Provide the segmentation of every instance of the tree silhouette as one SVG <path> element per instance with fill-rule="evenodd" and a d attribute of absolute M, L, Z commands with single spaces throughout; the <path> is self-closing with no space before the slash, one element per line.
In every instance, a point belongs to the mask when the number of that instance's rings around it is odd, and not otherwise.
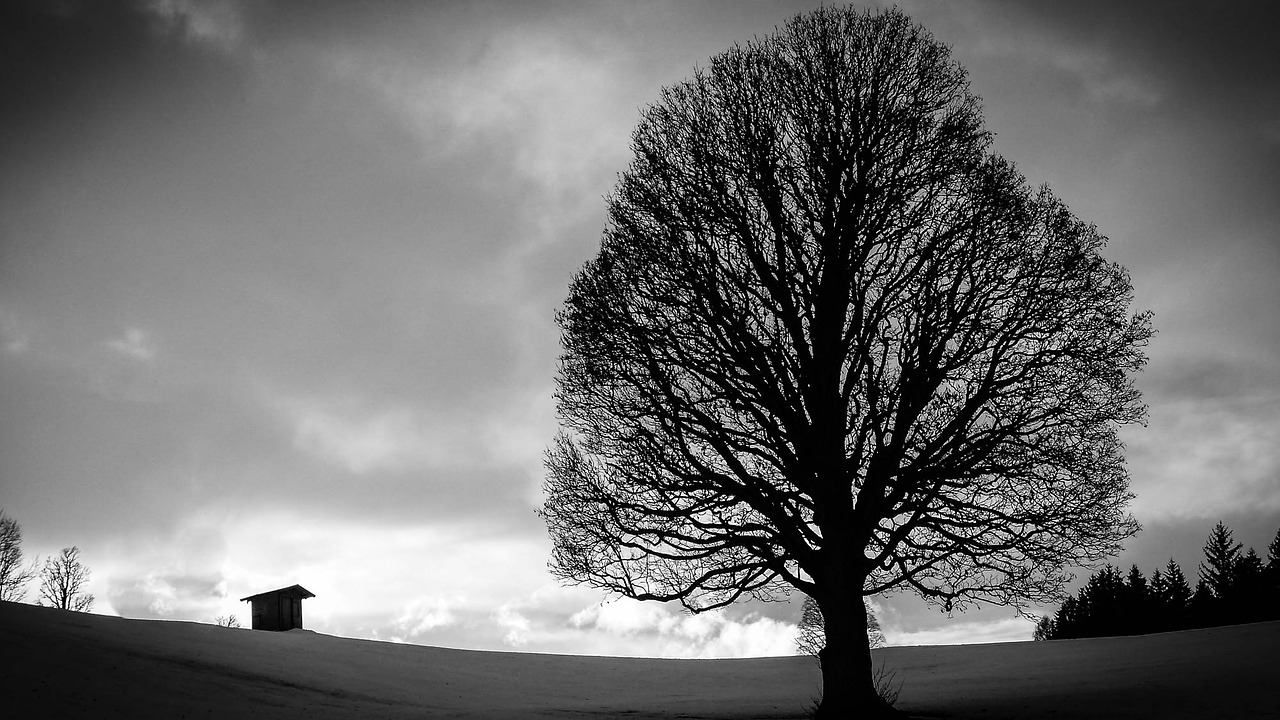
<path fill-rule="evenodd" d="M 1123 507 L 1131 497 L 1116 426 L 1141 420 L 1144 412 L 1130 374 L 1142 366 L 1150 319 L 1130 313 L 1132 290 L 1125 270 L 1100 256 L 1105 239 L 1044 188 L 1033 191 L 1009 163 L 993 155 L 964 72 L 945 48 L 902 14 L 826 7 L 790 20 L 779 32 L 720 54 L 690 80 L 665 89 L 633 132 L 634 159 L 609 201 L 609 219 L 598 256 L 577 273 L 558 318 L 563 349 L 555 394 L 562 431 L 548 452 L 543 516 L 553 541 L 553 574 L 641 600 L 677 601 L 696 613 L 752 596 L 770 599 L 789 585 L 814 598 L 824 617 L 822 717 L 888 712 L 874 690 L 863 597 L 903 587 L 948 610 L 981 601 L 1016 605 L 1055 598 L 1068 576 L 1063 567 L 1098 562 L 1138 529 Z"/>
<path fill-rule="evenodd" d="M 797 626 L 797 651 L 801 654 L 809 655 L 820 659 L 820 654 L 825 644 L 825 640 L 823 628 L 824 623 L 821 611 L 815 601 L 807 595 L 803 602 L 801 617 Z"/>
<path fill-rule="evenodd" d="M 1166 565 L 1163 586 L 1156 597 L 1163 621 L 1161 629 L 1183 629 L 1187 627 L 1189 618 L 1188 613 L 1193 593 L 1185 575 L 1172 556 Z"/>
<path fill-rule="evenodd" d="M 1219 521 L 1205 547 L 1206 560 L 1201 565 L 1200 578 L 1193 593 L 1180 566 L 1171 557 L 1163 570 L 1155 569 L 1149 583 L 1135 564 L 1123 579 L 1117 569 L 1109 565 L 1094 573 L 1076 595 L 1065 598 L 1055 615 L 1041 618 L 1032 637 L 1039 640 L 1137 634 L 1280 619 L 1280 590 L 1270 579 L 1280 541 L 1271 543 L 1266 564 L 1252 548 L 1242 555 L 1228 528 Z"/>
<path fill-rule="evenodd" d="M 1156 629 L 1163 629 L 1170 621 L 1171 613 L 1166 601 L 1169 591 L 1169 583 L 1161 569 L 1157 568 L 1153 571 L 1148 588 L 1149 596 L 1148 600 L 1150 609 L 1150 626 Z"/>
<path fill-rule="evenodd" d="M 1213 592 L 1202 576 L 1197 583 L 1188 606 L 1188 614 L 1191 627 L 1210 627 L 1221 623 L 1222 618 L 1216 614 L 1218 604 Z"/>
<path fill-rule="evenodd" d="M 1107 564 L 1103 569 L 1091 577 L 1083 590 L 1084 607 L 1090 619 L 1089 630 L 1085 636 L 1105 636 L 1126 634 L 1127 623 L 1130 619 L 1126 613 L 1125 602 L 1127 591 L 1124 580 L 1117 568 Z"/>
<path fill-rule="evenodd" d="M 1150 585 L 1138 566 L 1133 563 L 1126 578 L 1122 594 L 1121 612 L 1129 617 L 1128 632 L 1134 634 L 1144 634 L 1151 631 L 1153 627 L 1155 605 L 1152 599 Z"/>
<path fill-rule="evenodd" d="M 1265 619 L 1270 613 L 1265 603 L 1267 593 L 1265 571 L 1265 567 L 1260 557 L 1251 547 L 1245 554 L 1239 557 L 1232 570 L 1231 593 L 1226 599 L 1227 611 L 1237 622 L 1256 622 Z"/>
<path fill-rule="evenodd" d="M 1046 635 L 1046 639 L 1066 639 L 1084 637 L 1089 630 L 1088 619 L 1082 601 L 1079 596 L 1069 596 L 1064 599 L 1051 624 L 1046 624 L 1045 629 L 1046 634 L 1052 629 L 1052 635 Z"/>
<path fill-rule="evenodd" d="M 1058 632 L 1056 620 L 1053 616 L 1047 615 L 1038 618 L 1033 635 L 1033 640 L 1038 641 L 1046 641 L 1058 637 Z"/>
<path fill-rule="evenodd" d="M 89 569 L 79 561 L 79 547 L 73 546 L 62 550 L 60 556 L 47 559 L 41 574 L 41 604 L 61 609 L 86 612 L 90 610 L 94 601 L 94 595 L 81 592 L 90 575 Z"/>
<path fill-rule="evenodd" d="M 1168 561 L 1165 575 L 1167 584 L 1166 597 L 1168 604 L 1177 607 L 1184 607 L 1190 602 L 1192 591 L 1182 570 L 1172 557 Z"/>
<path fill-rule="evenodd" d="M 1268 546 L 1267 564 L 1264 573 L 1264 584 L 1266 588 L 1266 606 L 1270 609 L 1266 619 L 1280 619 L 1280 529 L 1275 537 Z"/>
<path fill-rule="evenodd" d="M 0 601 L 9 601 L 16 602 L 24 599 L 27 591 L 26 587 L 36 574 L 36 561 L 29 566 L 25 566 L 21 544 L 21 530 L 19 524 L 0 510 Z"/>
<path fill-rule="evenodd" d="M 1236 566 L 1240 559 L 1241 543 L 1235 542 L 1232 531 L 1220 520 L 1211 532 L 1204 549 L 1205 561 L 1199 565 L 1200 577 L 1216 599 L 1221 600 L 1229 597 L 1232 593 L 1236 572 Z"/>

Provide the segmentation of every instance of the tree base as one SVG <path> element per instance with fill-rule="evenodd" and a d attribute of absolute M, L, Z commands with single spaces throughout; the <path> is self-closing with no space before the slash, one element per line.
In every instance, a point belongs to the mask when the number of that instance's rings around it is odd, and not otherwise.
<path fill-rule="evenodd" d="M 910 716 L 906 713 L 887 704 L 878 696 L 874 701 L 867 703 L 842 703 L 834 704 L 821 701 L 814 707 L 811 713 L 811 717 L 817 720 L 907 720 Z"/>

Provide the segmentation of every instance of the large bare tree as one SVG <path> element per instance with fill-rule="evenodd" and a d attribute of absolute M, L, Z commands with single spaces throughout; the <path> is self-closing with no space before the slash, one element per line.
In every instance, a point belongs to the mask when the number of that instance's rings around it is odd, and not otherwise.
<path fill-rule="evenodd" d="M 0 511 L 0 601 L 22 601 L 26 595 L 26 587 L 36 574 L 35 563 L 25 567 L 21 543 L 21 530 L 17 521 Z"/>
<path fill-rule="evenodd" d="M 90 569 L 79 560 L 79 547 L 73 547 L 63 548 L 59 556 L 48 558 L 41 573 L 41 584 L 40 588 L 41 604 L 60 609 L 87 612 L 91 609 L 95 599 L 93 595 L 82 591 L 90 576 Z"/>
<path fill-rule="evenodd" d="M 1144 364 L 1150 316 L 1131 312 L 1132 290 L 1126 271 L 1099 254 L 1106 240 L 1045 188 L 1032 189 L 1012 165 L 994 154 L 965 74 L 943 46 L 901 13 L 824 8 L 795 18 L 772 35 L 725 51 L 646 109 L 633 135 L 634 158 L 609 200 L 609 218 L 598 255 L 576 275 L 559 316 L 563 349 L 555 394 L 561 431 L 548 453 L 543 515 L 553 541 L 552 571 L 562 579 L 641 599 L 680 602 L 695 612 L 799 589 L 816 601 L 824 619 L 822 717 L 890 711 L 875 697 L 863 597 L 906 588 L 949 610 L 977 601 L 1011 604 L 1050 600 L 1060 593 L 1071 566 L 1095 563 L 1136 531 L 1118 427 L 1145 415 L 1131 376 Z"/>

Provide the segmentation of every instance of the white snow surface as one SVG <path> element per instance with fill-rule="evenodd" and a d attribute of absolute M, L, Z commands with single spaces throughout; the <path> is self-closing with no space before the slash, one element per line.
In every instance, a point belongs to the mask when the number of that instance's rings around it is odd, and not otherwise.
<path fill-rule="evenodd" d="M 333 637 L 302 630 L 272 633 L 186 622 L 125 619 L 0 602 L 0 662 L 5 680 L 0 715 L 7 718 L 438 718 L 802 718 L 820 691 L 820 673 L 812 658 L 789 657 L 726 660 L 671 660 L 470 651 Z M 1280 718 L 1280 622 L 1144 636 L 1035 643 L 884 648 L 873 652 L 875 661 L 894 673 L 902 688 L 898 707 L 919 718 Z"/>

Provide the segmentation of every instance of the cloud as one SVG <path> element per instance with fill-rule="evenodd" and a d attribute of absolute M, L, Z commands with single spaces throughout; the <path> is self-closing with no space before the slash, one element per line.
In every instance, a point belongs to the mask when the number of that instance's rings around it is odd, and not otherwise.
<path fill-rule="evenodd" d="M 700 657 L 704 658 L 776 656 L 792 654 L 795 649 L 796 625 L 750 612 L 737 618 L 724 609 L 698 614 L 691 614 L 652 602 L 648 603 L 622 598 L 581 609 L 569 619 L 569 625 L 574 628 L 601 633 L 616 639 L 625 639 L 630 654 L 663 657 Z"/>
<path fill-rule="evenodd" d="M 1136 500 L 1133 509 L 1140 519 L 1213 519 L 1248 506 L 1253 512 L 1274 512 L 1280 509 L 1280 397 L 1271 392 L 1249 395 L 1200 399 L 1164 399 L 1153 408 L 1150 426 L 1126 432 Z"/>
<path fill-rule="evenodd" d="M 540 456 L 551 429 L 545 427 L 552 411 L 542 396 L 513 397 L 508 404 L 491 410 L 464 407 L 451 417 L 406 403 L 376 403 L 349 396 L 291 396 L 264 391 L 265 403 L 288 424 L 295 449 L 358 476 L 415 470 L 527 468 L 533 473 L 541 470 Z"/>
<path fill-rule="evenodd" d="M 157 346 L 149 333 L 142 329 L 135 327 L 127 328 L 122 336 L 105 342 L 108 348 L 122 356 L 144 363 L 154 362 L 158 353 Z"/>
<path fill-rule="evenodd" d="M 458 48 L 458 57 L 438 56 L 432 59 L 443 67 L 426 74 L 419 63 L 407 63 L 401 58 L 367 51 L 335 53 L 330 61 L 336 75 L 371 89 L 414 131 L 428 155 L 469 153 L 475 156 L 492 155 L 497 164 L 544 193 L 575 205 L 596 201 L 599 195 L 591 190 L 615 171 L 625 158 L 625 139 L 635 118 L 619 101 L 624 89 L 619 86 L 621 58 L 600 40 L 593 43 L 569 41 L 562 33 L 534 26 L 523 26 L 499 32 L 479 46 Z M 505 173 L 488 177 L 495 186 L 511 185 L 513 178 Z"/>
<path fill-rule="evenodd" d="M 466 596 L 459 595 L 448 598 L 436 595 L 415 597 L 407 605 L 404 612 L 394 623 L 401 631 L 400 639 L 411 639 L 435 629 L 454 624 L 458 620 L 454 609 L 466 605 Z"/>
<path fill-rule="evenodd" d="M 1161 101 L 1162 94 L 1152 78 L 1140 75 L 1127 65 L 1108 47 L 1102 44 L 1074 42 L 1050 32 L 1024 32 L 1014 33 L 985 32 L 973 49 L 977 54 L 1000 60 L 1015 59 L 1024 66 L 1033 68 L 1038 75 L 1057 75 L 1075 85 L 1089 102 L 1100 105 L 1115 103 L 1140 108 L 1151 108 Z"/>
<path fill-rule="evenodd" d="M 230 53 L 240 45 L 244 30 L 239 8 L 230 0 L 146 0 L 143 7 L 157 19 L 162 32 L 180 34 L 189 42 L 208 44 Z"/>
<path fill-rule="evenodd" d="M 102 397 L 121 402 L 151 404 L 163 401 L 171 388 L 171 377 L 159 371 L 157 361 L 160 354 L 159 347 L 150 333 L 140 328 L 130 326 L 122 335 L 103 342 L 100 349 L 105 350 L 105 358 L 101 352 L 91 356 L 87 371 L 91 390 Z"/>
<path fill-rule="evenodd" d="M 24 324 L 16 314 L 7 308 L 0 306 L 0 343 L 6 353 L 16 355 L 24 353 L 30 349 L 30 335 Z"/>
<path fill-rule="evenodd" d="M 226 596 L 225 581 L 219 572 L 200 576 L 156 570 L 132 580 L 114 577 L 109 581 L 107 599 L 112 608 L 121 615 L 127 617 L 158 618 L 176 618 L 206 620 L 213 618 L 212 612 Z"/>
<path fill-rule="evenodd" d="M 928 602 L 913 592 L 904 590 L 870 598 L 869 604 L 880 624 L 887 646 L 1010 642 L 1031 640 L 1034 624 L 1009 606 L 981 603 L 953 615 L 941 611 L 937 604 Z M 1022 610 L 1031 614 L 1043 614 L 1056 609 L 1027 606 Z"/>
<path fill-rule="evenodd" d="M 117 613 L 126 617 L 187 619 L 209 621 L 227 597 L 226 570 L 228 543 L 223 532 L 210 517 L 197 517 L 186 519 L 171 531 L 112 541 L 102 548 L 95 548 L 90 569 L 106 578 L 106 593 L 98 596 Z"/>
<path fill-rule="evenodd" d="M 335 463 L 358 475 L 366 475 L 373 471 L 461 464 L 466 455 L 452 452 L 458 447 L 447 438 L 448 428 L 438 425 L 428 430 L 417 413 L 405 408 L 366 410 L 334 407 L 331 403 L 305 401 L 292 404 L 286 410 L 294 427 L 294 443 L 296 447 L 325 461 Z"/>
<path fill-rule="evenodd" d="M 998 620 L 971 622 L 960 622 L 937 628 L 909 631 L 892 624 L 882 623 L 882 630 L 886 637 L 886 644 L 890 646 L 972 644 L 1026 641 L 1031 639 L 1035 624 L 1026 618 L 1015 617 Z"/>
<path fill-rule="evenodd" d="M 494 614 L 493 619 L 504 632 L 503 643 L 515 648 L 519 648 L 528 645 L 533 628 L 530 620 L 517 608 L 510 603 L 506 603 L 499 607 Z"/>
<path fill-rule="evenodd" d="M 576 627 L 593 627 L 618 636 L 628 636 L 646 633 L 671 633 L 677 627 L 677 618 L 665 611 L 655 604 L 622 599 L 619 599 L 582 609 L 570 619 L 570 624 Z"/>
<path fill-rule="evenodd" d="M 1156 79 L 1177 104 L 1176 111 L 1229 117 L 1237 132 L 1254 125 L 1274 125 L 1279 96 L 1273 89 L 1280 61 L 1270 47 L 1273 28 L 1271 9 L 1265 2 L 1241 3 L 1229 13 L 1206 13 L 1191 5 L 1174 6 L 1160 1 L 1118 3 L 1094 0 L 1063 5 L 1052 3 L 1024 4 L 996 4 L 983 13 L 987 18 L 1013 22 L 1022 27 L 1020 35 L 1035 34 L 1035 30 L 1058 37 L 1060 43 L 1102 49 L 1116 58 L 1117 64 Z"/>
<path fill-rule="evenodd" d="M 462 520 L 430 522 L 411 520 L 395 523 L 382 518 L 368 520 L 266 509 L 259 511 L 228 510 L 223 523 L 227 540 L 225 574 L 229 595 L 238 597 L 299 582 L 317 595 L 306 607 L 307 626 L 322 632 L 369 633 L 421 642 L 467 646 L 463 638 L 476 637 L 478 646 L 500 646 L 486 620 L 503 605 L 547 583 L 544 543 L 510 533 L 502 525 Z"/>
<path fill-rule="evenodd" d="M 744 621 L 725 621 L 715 639 L 703 646 L 700 656 L 708 658 L 784 656 L 795 652 L 796 625 L 767 618 L 762 617 Z"/>

